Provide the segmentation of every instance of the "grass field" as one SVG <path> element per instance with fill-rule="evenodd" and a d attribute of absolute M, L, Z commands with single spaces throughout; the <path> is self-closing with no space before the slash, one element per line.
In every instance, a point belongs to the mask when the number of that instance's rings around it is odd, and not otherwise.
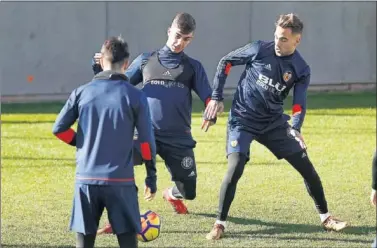
<path fill-rule="evenodd" d="M 148 243 L 140 243 L 140 247 L 369 247 L 376 232 L 376 214 L 369 202 L 371 186 L 371 159 L 376 146 L 376 93 L 348 94 L 332 94 L 310 95 L 308 99 L 308 110 L 302 133 L 309 148 L 308 153 L 322 179 L 330 211 L 340 218 L 349 221 L 352 226 L 340 233 L 328 233 L 323 231 L 319 224 L 319 217 L 299 175 L 285 160 L 278 161 L 268 150 L 257 143 L 252 144 L 252 158 L 239 182 L 236 197 L 231 208 L 227 236 L 222 240 L 214 242 L 205 240 L 205 235 L 211 228 L 215 219 L 220 184 L 226 170 L 226 160 L 224 154 L 226 113 L 221 117 L 216 125 L 208 133 L 200 132 L 202 103 L 195 102 L 192 130 L 195 138 L 198 143 L 195 151 L 198 169 L 198 192 L 196 200 L 188 203 L 191 214 L 187 216 L 176 216 L 161 197 L 162 190 L 171 185 L 168 173 L 160 159 L 158 163 L 158 197 L 152 202 L 146 202 L 140 197 L 140 206 L 142 210 L 151 209 L 162 215 L 163 224 L 161 236 L 155 241 Z M 1 241 L 3 247 L 74 247 L 75 235 L 67 230 L 72 203 L 75 164 L 73 148 L 57 140 L 51 133 L 52 125 L 63 103 L 41 103 L 39 104 L 2 104 L 1 161 Z M 98 236 L 96 243 L 97 247 L 118 247 L 115 236 Z M 138 187 L 142 187 L 145 173 L 144 167 L 136 167 Z M 286 106 L 289 113 L 290 99 Z M 226 109 L 229 109 L 230 102 L 226 102 Z"/>

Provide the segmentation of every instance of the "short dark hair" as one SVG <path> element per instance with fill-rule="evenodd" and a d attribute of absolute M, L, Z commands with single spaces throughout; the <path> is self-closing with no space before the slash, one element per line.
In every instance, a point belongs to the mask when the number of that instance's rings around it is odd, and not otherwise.
<path fill-rule="evenodd" d="M 130 56 L 127 42 L 123 40 L 122 36 L 114 37 L 115 36 L 108 38 L 104 43 L 102 47 L 101 52 L 103 55 L 104 59 L 105 59 L 113 64 L 120 64 L 125 62 L 129 57 Z"/>
<path fill-rule="evenodd" d="M 303 30 L 304 26 L 302 21 L 299 18 L 297 14 L 289 13 L 291 14 L 286 14 L 280 15 L 275 24 L 276 26 L 280 26 L 282 28 L 290 28 L 293 34 L 301 34 Z"/>
<path fill-rule="evenodd" d="M 174 23 L 180 30 L 183 34 L 188 34 L 195 31 L 196 27 L 196 22 L 194 18 L 189 14 L 184 12 L 181 12 L 177 13 L 172 22 L 172 26 Z"/>

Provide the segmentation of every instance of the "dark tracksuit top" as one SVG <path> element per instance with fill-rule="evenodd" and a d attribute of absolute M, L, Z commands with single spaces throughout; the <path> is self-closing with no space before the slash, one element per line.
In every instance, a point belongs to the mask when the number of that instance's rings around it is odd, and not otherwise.
<path fill-rule="evenodd" d="M 143 84 L 142 89 L 147 98 L 151 113 L 152 123 L 155 134 L 157 140 L 163 143 L 168 143 L 173 146 L 193 148 L 195 144 L 191 134 L 192 90 L 196 93 L 203 102 L 208 103 L 212 92 L 205 70 L 200 62 L 188 56 L 183 52 L 177 53 L 173 53 L 166 45 L 164 47 L 156 51 L 149 53 L 143 53 L 135 59 L 126 71 L 126 75 L 132 85 Z M 95 66 L 93 68 L 95 73 L 101 69 Z"/>
<path fill-rule="evenodd" d="M 232 66 L 244 65 L 245 68 L 240 78 L 231 108 L 229 123 L 234 126 L 241 128 L 256 134 L 261 134 L 288 121 L 291 118 L 283 113 L 283 102 L 293 87 L 293 110 L 292 127 L 300 132 L 303 123 L 306 111 L 306 96 L 307 90 L 310 80 L 310 68 L 301 56 L 297 50 L 290 56 L 279 57 L 275 55 L 274 46 L 274 41 L 262 41 L 258 40 L 233 51 L 228 54 L 221 59 L 218 65 L 214 80 L 212 99 L 222 100 L 225 82 Z"/>
<path fill-rule="evenodd" d="M 139 139 L 142 145 L 141 149 L 145 160 L 155 160 L 156 152 L 154 136 L 150 120 L 150 114 L 146 97 L 142 91 L 129 84 L 125 75 L 109 71 L 105 71 L 96 75 L 91 82 L 81 86 L 74 90 L 59 114 L 53 126 L 53 133 L 67 143 L 76 146 L 76 183 L 86 184 L 115 185 L 134 185 L 134 172 L 132 155 L 133 147 L 133 135 L 135 127 L 139 130 Z M 156 178 L 155 165 L 148 165 L 147 172 L 149 178 Z M 78 119 L 77 134 L 70 128 Z"/>

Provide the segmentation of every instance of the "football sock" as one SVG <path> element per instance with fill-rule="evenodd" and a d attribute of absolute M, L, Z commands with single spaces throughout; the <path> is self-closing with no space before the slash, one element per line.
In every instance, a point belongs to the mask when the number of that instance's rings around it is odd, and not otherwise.
<path fill-rule="evenodd" d="M 220 224 L 225 227 L 224 228 L 226 227 L 226 221 L 224 221 L 216 220 L 215 224 Z"/>
<path fill-rule="evenodd" d="M 169 188 L 169 195 L 173 200 L 177 200 L 178 198 L 182 198 L 182 196 L 176 186 L 172 186 L 174 187 Z"/>
<path fill-rule="evenodd" d="M 137 248 L 138 246 L 138 242 L 136 233 L 132 233 L 126 232 L 128 233 L 124 233 L 117 235 L 118 243 L 120 247 L 121 248 Z"/>
<path fill-rule="evenodd" d="M 217 220 L 224 221 L 226 220 L 230 207 L 235 195 L 237 183 L 241 177 L 243 173 L 247 158 L 244 154 L 240 153 L 233 153 L 228 156 L 228 169 L 224 178 L 222 182 L 220 191 L 219 204 Z"/>
<path fill-rule="evenodd" d="M 328 213 L 324 213 L 326 214 L 320 214 L 321 223 L 322 222 L 323 222 L 332 214 Z"/>
<path fill-rule="evenodd" d="M 328 213 L 327 201 L 326 201 L 321 181 L 307 154 L 304 157 L 303 154 L 307 151 L 301 151 L 287 157 L 286 159 L 301 175 L 304 179 L 304 182 L 308 193 L 314 201 L 317 210 L 319 214 L 323 214 Z"/>

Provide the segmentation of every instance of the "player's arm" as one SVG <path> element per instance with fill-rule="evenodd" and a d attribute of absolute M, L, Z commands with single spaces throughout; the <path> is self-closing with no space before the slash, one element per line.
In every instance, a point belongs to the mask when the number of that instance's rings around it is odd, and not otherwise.
<path fill-rule="evenodd" d="M 59 139 L 68 144 L 72 146 L 76 146 L 76 132 L 70 127 L 74 124 L 78 117 L 77 98 L 76 93 L 77 95 L 77 90 L 74 90 L 71 94 L 69 98 L 61 110 L 54 123 L 52 133 Z"/>
<path fill-rule="evenodd" d="M 143 78 L 142 73 L 142 65 L 144 62 L 146 58 L 144 54 L 140 54 L 137 58 L 135 58 L 126 71 L 125 74 L 129 80 L 130 83 L 135 86 L 142 82 Z"/>
<path fill-rule="evenodd" d="M 203 102 L 205 106 L 206 106 L 211 99 L 212 90 L 210 86 L 209 80 L 204 68 L 200 62 L 196 61 L 192 61 L 192 64 L 194 68 L 195 73 L 193 85 L 193 89 L 195 92 Z"/>
<path fill-rule="evenodd" d="M 199 61 L 192 60 L 192 64 L 194 68 L 195 73 L 193 85 L 193 89 L 195 92 L 203 102 L 204 104 L 204 108 L 206 108 L 211 99 L 212 91 L 208 78 L 208 77 L 203 66 L 202 65 Z M 215 124 L 216 122 L 217 117 L 211 119 L 206 117 L 205 113 L 203 116 L 202 130 L 203 128 L 206 132 L 210 126 Z M 223 112 L 223 107 L 222 110 L 217 112 Z"/>
<path fill-rule="evenodd" d="M 227 78 L 229 74 L 231 69 L 233 66 L 244 65 L 250 62 L 255 59 L 258 53 L 259 49 L 259 42 L 252 42 L 229 53 L 223 57 L 221 59 L 218 64 L 214 79 L 213 85 L 213 89 L 212 98 L 214 100 L 223 101 L 223 91 L 225 84 Z"/>
<path fill-rule="evenodd" d="M 210 119 L 216 117 L 217 113 L 221 111 L 224 107 L 222 103 L 223 97 L 223 91 L 225 83 L 230 71 L 233 66 L 244 65 L 250 62 L 255 59 L 259 52 L 260 42 L 252 42 L 229 53 L 223 57 L 221 59 L 218 64 L 213 83 L 213 90 L 211 100 L 208 104 L 205 111 L 205 116 Z"/>
<path fill-rule="evenodd" d="M 308 73 L 299 80 L 301 81 L 296 82 L 294 86 L 293 98 L 292 115 L 292 128 L 298 131 L 299 132 L 301 132 L 301 128 L 305 119 L 306 111 L 307 90 L 310 82 L 310 69 L 308 68 L 307 67 Z"/>
<path fill-rule="evenodd" d="M 147 100 L 143 92 L 142 92 L 137 110 L 135 112 L 137 117 L 136 120 L 136 128 L 138 132 L 138 140 L 140 144 L 140 149 L 143 160 L 145 161 L 147 176 L 145 180 L 146 190 L 146 199 L 149 200 L 153 199 L 154 195 L 157 190 L 156 181 L 157 183 L 156 166 L 156 151 L 155 138 L 152 126 L 150 112 Z"/>

